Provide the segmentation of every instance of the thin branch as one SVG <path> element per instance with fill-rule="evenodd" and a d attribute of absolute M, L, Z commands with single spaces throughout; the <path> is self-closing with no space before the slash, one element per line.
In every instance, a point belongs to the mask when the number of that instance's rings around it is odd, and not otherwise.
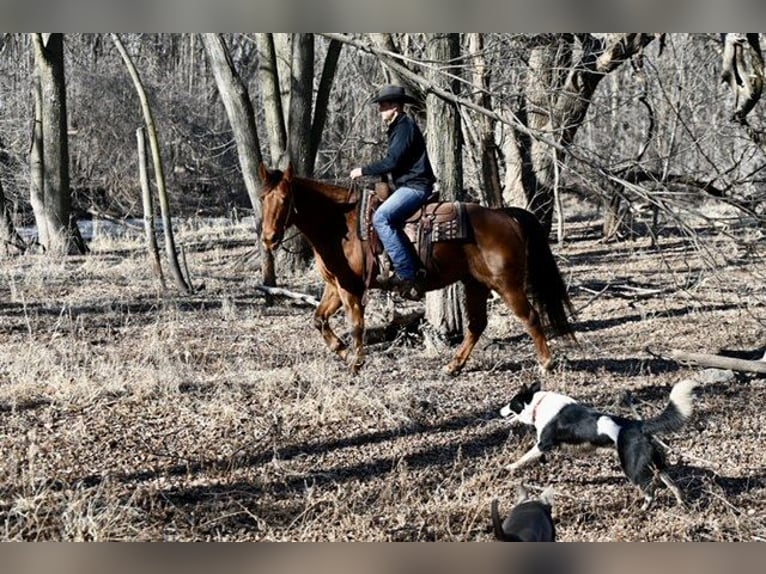
<path fill-rule="evenodd" d="M 292 291 L 282 288 L 263 285 L 258 285 L 255 287 L 257 290 L 272 296 L 280 296 L 296 300 L 318 308 L 320 301 L 311 295 Z"/>

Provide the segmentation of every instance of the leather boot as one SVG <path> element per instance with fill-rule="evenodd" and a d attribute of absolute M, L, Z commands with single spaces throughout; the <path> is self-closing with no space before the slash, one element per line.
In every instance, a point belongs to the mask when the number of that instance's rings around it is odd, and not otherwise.
<path fill-rule="evenodd" d="M 388 277 L 378 276 L 376 279 L 377 286 L 384 290 L 395 290 L 403 297 L 410 300 L 417 301 L 422 299 L 426 290 L 425 287 L 425 269 L 419 269 L 414 280 L 407 280 L 401 279 L 398 275 L 394 274 Z"/>

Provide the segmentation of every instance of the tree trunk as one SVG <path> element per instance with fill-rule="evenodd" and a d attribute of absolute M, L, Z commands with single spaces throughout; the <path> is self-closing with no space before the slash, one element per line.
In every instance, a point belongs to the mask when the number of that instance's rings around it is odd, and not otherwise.
<path fill-rule="evenodd" d="M 312 177 L 314 169 L 311 153 L 311 127 L 313 94 L 314 34 L 293 34 L 289 73 L 285 78 L 289 86 L 287 126 L 288 126 L 287 154 L 297 174 L 304 177 Z M 295 273 L 305 272 L 309 267 L 312 260 L 312 249 L 301 233 L 296 233 L 283 241 L 283 248 L 278 253 L 277 259 L 279 267 Z"/>
<path fill-rule="evenodd" d="M 71 200 L 69 184 L 69 162 L 63 41 L 63 33 L 45 34 L 33 33 L 32 37 L 34 46 L 36 121 L 30 162 L 35 173 L 32 178 L 37 188 L 32 190 L 32 201 L 37 203 L 35 214 L 41 244 L 49 254 L 78 254 L 86 252 L 86 248 L 75 222 L 71 217 Z"/>
<path fill-rule="evenodd" d="M 277 63 L 277 56 L 273 34 L 269 33 L 257 33 L 256 38 L 259 56 L 259 71 L 260 89 L 270 152 L 270 166 L 275 167 L 285 167 L 284 156 L 287 149 L 287 142 L 286 127 L 284 117 L 284 110 L 280 93 L 280 82 L 279 67 Z"/>
<path fill-rule="evenodd" d="M 43 247 L 49 243 L 48 223 L 45 213 L 45 189 L 43 147 L 43 123 L 42 112 L 43 104 L 39 78 L 34 78 L 32 85 L 34 104 L 34 120 L 29 157 L 30 173 L 30 200 L 36 224 L 37 234 L 37 242 Z"/>
<path fill-rule="evenodd" d="M 764 65 L 762 53 L 760 47 L 759 33 L 724 33 L 723 37 L 724 47 L 722 57 L 722 71 L 721 78 L 730 88 L 735 96 L 735 110 L 731 118 L 738 123 L 745 124 L 747 116 L 760 99 L 763 90 L 764 74 Z"/>
<path fill-rule="evenodd" d="M 395 54 L 400 54 L 401 50 L 396 45 L 390 33 L 370 33 L 369 37 L 376 46 L 380 50 Z M 408 80 L 391 67 L 387 65 L 381 60 L 382 68 L 386 83 L 391 84 L 395 84 L 413 87 Z"/>
<path fill-rule="evenodd" d="M 294 35 L 290 84 L 290 93 L 288 119 L 288 147 L 290 160 L 298 175 L 312 178 L 314 170 L 311 154 L 311 134 L 314 68 L 314 34 L 299 33 Z"/>
<path fill-rule="evenodd" d="M 206 33 L 201 36 L 208 55 L 219 92 L 228 116 L 237 147 L 239 161 L 244 181 L 253 210 L 257 247 L 260 251 L 260 258 L 263 283 L 267 285 L 275 285 L 275 278 L 273 274 L 273 263 L 267 260 L 273 259 L 273 254 L 265 248 L 260 240 L 262 224 L 261 206 L 259 196 L 258 167 L 262 160 L 254 113 L 249 94 L 234 66 L 225 43 L 220 34 Z"/>
<path fill-rule="evenodd" d="M 483 204 L 490 207 L 502 207 L 502 190 L 497 159 L 497 145 L 495 139 L 495 120 L 485 115 L 478 116 L 477 143 L 480 156 L 480 198 Z M 480 33 L 469 33 L 468 38 L 468 51 L 472 55 L 474 63 L 473 74 L 473 85 L 476 89 L 475 102 L 480 106 L 486 109 L 492 109 L 492 103 L 489 93 L 491 76 L 484 54 L 484 35 Z"/>
<path fill-rule="evenodd" d="M 18 233 L 13 222 L 10 206 L 6 199 L 2 184 L 2 180 L 0 178 L 0 209 L 3 213 L 0 213 L 0 238 L 4 247 L 3 251 L 7 254 L 13 250 L 17 252 L 22 252 L 26 250 L 26 245 Z"/>
<path fill-rule="evenodd" d="M 764 81 L 764 64 L 762 52 L 760 48 L 760 35 L 756 33 L 728 33 L 723 35 L 724 47 L 722 57 L 722 69 L 721 80 L 728 84 L 735 97 L 735 110 L 730 118 L 744 127 L 752 141 L 759 146 L 762 152 L 766 154 L 766 140 L 761 129 L 755 129 L 747 122 L 747 116 L 761 98 Z"/>
<path fill-rule="evenodd" d="M 441 197 L 443 201 L 460 200 L 463 196 L 462 147 L 460 117 L 455 105 L 429 93 L 426 99 L 428 123 L 426 137 L 426 143 L 433 166 L 441 185 Z M 426 297 L 426 320 L 442 341 L 447 341 L 463 332 L 463 306 L 464 290 L 462 284 L 454 284 L 441 290 L 429 292 Z M 445 64 L 456 61 L 460 54 L 459 33 L 442 34 L 438 33 L 428 36 L 427 55 L 428 60 Z M 429 80 L 454 93 L 459 91 L 458 81 L 446 79 L 440 71 L 432 70 Z M 454 74 L 458 73 L 457 69 L 447 69 Z"/>
<path fill-rule="evenodd" d="M 155 231 L 155 226 L 154 207 L 149 183 L 147 165 L 146 146 L 144 132 L 144 128 L 140 127 L 136 130 L 137 142 L 137 149 L 139 169 L 139 177 L 142 194 L 142 199 L 144 226 L 148 253 L 153 272 L 160 282 L 162 290 L 166 290 L 166 286 L 160 260 Z"/>
<path fill-rule="evenodd" d="M 166 253 L 176 285 L 180 289 L 186 293 L 191 293 L 192 289 L 187 283 L 180 268 L 173 234 L 169 203 L 165 183 L 164 170 L 159 145 L 157 132 L 152 113 L 141 79 L 130 56 L 116 33 L 111 33 L 113 40 L 124 61 L 131 77 L 140 100 L 147 131 L 152 156 L 158 195 L 163 223 Z"/>
<path fill-rule="evenodd" d="M 310 160 L 314 172 L 316 169 L 316 162 L 321 141 L 326 121 L 332 85 L 333 85 L 337 69 L 338 62 L 343 44 L 336 40 L 331 40 L 328 47 L 321 75 L 314 108 L 314 115 L 311 126 L 310 149 Z"/>
<path fill-rule="evenodd" d="M 533 48 L 529 64 L 530 68 L 523 106 L 518 115 L 529 127 L 544 132 L 565 150 L 572 142 L 587 114 L 595 88 L 603 78 L 635 55 L 640 54 L 644 47 L 656 37 L 651 34 L 607 34 L 599 37 L 588 34 L 579 34 L 580 54 L 576 61 L 572 61 L 574 36 L 569 34 L 551 36 L 546 44 Z M 554 161 L 549 146 L 525 134 L 516 133 L 516 153 L 507 154 L 506 161 L 518 161 L 520 166 L 520 179 L 515 172 L 510 175 L 522 183 L 524 191 L 523 199 L 506 185 L 505 191 L 511 204 L 529 207 L 538 217 L 548 232 L 551 228 L 554 204 Z M 560 148 L 557 154 L 558 162 L 564 162 L 565 155 Z M 509 167 L 509 173 L 518 167 Z"/>
<path fill-rule="evenodd" d="M 258 33 L 255 38 L 259 56 L 259 76 L 266 129 L 272 167 L 285 167 L 285 158 L 287 151 L 287 141 L 286 126 L 284 116 L 284 108 L 280 91 L 280 68 L 278 61 L 275 41 L 273 33 Z M 264 283 L 270 286 L 276 285 L 276 275 L 274 255 L 270 252 L 268 257 L 263 260 L 262 270 Z"/>
<path fill-rule="evenodd" d="M 525 89 L 525 106 L 528 127 L 537 130 L 552 131 L 551 127 L 557 124 L 553 116 L 555 104 L 555 95 L 560 90 L 563 79 L 560 70 L 567 70 L 571 64 L 571 39 L 557 34 L 547 45 L 533 48 L 529 61 L 529 72 Z M 523 144 L 521 171 L 521 179 L 525 193 L 526 205 L 520 205 L 530 209 L 536 214 L 547 230 L 551 229 L 553 210 L 553 165 L 551 152 L 548 146 L 532 138 L 522 138 Z"/>

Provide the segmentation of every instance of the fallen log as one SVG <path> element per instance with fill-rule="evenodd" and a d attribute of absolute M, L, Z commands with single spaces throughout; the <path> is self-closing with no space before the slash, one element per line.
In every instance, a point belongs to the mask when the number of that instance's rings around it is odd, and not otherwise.
<path fill-rule="evenodd" d="M 709 367 L 739 371 L 761 373 L 766 374 L 766 361 L 762 360 L 749 360 L 723 356 L 721 355 L 701 353 L 671 349 L 661 353 L 651 353 L 670 358 L 680 362 L 690 362 Z"/>
<path fill-rule="evenodd" d="M 260 291 L 272 296 L 280 296 L 296 300 L 318 308 L 319 300 L 312 296 L 307 294 L 290 291 L 286 289 L 277 287 L 273 287 L 262 285 L 258 285 L 254 287 L 259 291 Z"/>

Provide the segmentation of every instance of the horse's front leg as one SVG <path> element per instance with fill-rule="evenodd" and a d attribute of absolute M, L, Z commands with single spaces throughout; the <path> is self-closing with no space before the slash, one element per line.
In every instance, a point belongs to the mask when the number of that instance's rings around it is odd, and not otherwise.
<path fill-rule="evenodd" d="M 351 332 L 353 343 L 353 351 L 347 359 L 352 369 L 352 371 L 355 375 L 363 365 L 365 361 L 364 338 L 364 306 L 362 302 L 362 296 L 339 287 L 340 296 L 344 306 Z"/>
<path fill-rule="evenodd" d="M 325 342 L 330 349 L 337 354 L 345 361 L 348 353 L 348 348 L 337 336 L 330 326 L 329 319 L 341 307 L 341 298 L 335 285 L 326 281 L 324 291 L 319 304 L 314 314 L 314 326 L 320 331 Z"/>

